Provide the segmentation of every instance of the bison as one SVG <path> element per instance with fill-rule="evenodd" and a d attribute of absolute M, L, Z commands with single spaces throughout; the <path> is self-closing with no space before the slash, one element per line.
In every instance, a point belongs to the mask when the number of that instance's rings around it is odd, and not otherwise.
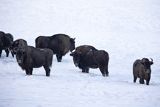
<path fill-rule="evenodd" d="M 78 66 L 81 70 L 82 68 L 82 72 L 89 73 L 89 68 L 99 68 L 102 74 L 103 77 L 104 75 L 104 77 L 109 75 L 108 68 L 109 59 L 109 55 L 106 51 L 102 50 L 98 50 L 92 46 L 87 45 L 83 45 L 78 47 L 75 49 L 75 51 L 70 54 L 73 58 L 73 61 L 76 67 Z"/>
<path fill-rule="evenodd" d="M 27 46 L 23 48 L 18 48 L 16 53 L 16 57 L 18 65 L 24 70 L 25 70 L 27 76 L 28 75 L 32 75 L 33 68 L 38 68 L 42 66 L 43 66 L 46 72 L 46 76 L 50 76 L 50 68 L 52 65 L 53 54 L 52 50 L 48 49 L 45 49 L 35 48 L 31 46 Z"/>
<path fill-rule="evenodd" d="M 57 61 L 60 62 L 62 61 L 62 56 L 63 56 L 70 51 L 72 52 L 75 48 L 75 38 L 71 38 L 67 35 L 63 34 L 56 34 L 52 36 L 40 36 L 36 38 L 35 42 L 36 48 L 48 48 L 52 50 L 55 55 L 56 53 Z"/>
<path fill-rule="evenodd" d="M 23 49 L 24 48 L 28 45 L 26 40 L 22 39 L 18 39 L 14 41 L 13 42 L 10 48 L 10 49 L 13 54 L 16 54 L 17 50 L 21 48 Z"/>
<path fill-rule="evenodd" d="M 152 58 L 150 62 L 148 58 L 142 58 L 144 59 L 139 60 L 141 59 L 137 59 L 134 63 L 133 66 L 133 75 L 134 79 L 133 82 L 135 83 L 138 77 L 139 78 L 140 78 L 139 82 L 140 84 L 144 84 L 144 80 L 146 80 L 146 85 L 149 85 L 149 83 L 151 76 L 151 65 L 153 64 L 153 60 Z"/>
<path fill-rule="evenodd" d="M 12 35 L 9 33 L 5 33 L 1 31 L 0 32 L 0 56 L 1 58 L 2 50 L 5 50 L 6 54 L 6 57 L 10 56 L 9 55 L 9 49 L 11 45 L 13 42 L 13 35 Z M 14 55 L 11 51 L 11 53 L 14 58 Z"/>

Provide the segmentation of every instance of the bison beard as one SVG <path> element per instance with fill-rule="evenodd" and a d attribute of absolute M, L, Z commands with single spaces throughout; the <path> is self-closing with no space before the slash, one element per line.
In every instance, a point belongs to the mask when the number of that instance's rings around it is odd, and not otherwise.
<path fill-rule="evenodd" d="M 32 75 L 33 68 L 38 68 L 42 66 L 43 66 L 46 72 L 46 76 L 50 76 L 50 68 L 52 65 L 53 54 L 52 50 L 48 49 L 38 49 L 31 46 L 26 46 L 26 47 L 22 49 L 22 48 L 17 50 L 16 55 L 17 62 L 22 69 L 26 71 L 26 75 Z"/>

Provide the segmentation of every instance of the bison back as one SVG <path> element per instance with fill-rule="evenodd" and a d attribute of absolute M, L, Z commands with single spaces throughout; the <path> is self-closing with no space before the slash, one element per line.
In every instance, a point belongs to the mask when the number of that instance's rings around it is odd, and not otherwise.
<path fill-rule="evenodd" d="M 35 42 L 36 44 L 35 43 L 36 48 L 49 48 L 50 38 L 51 37 L 45 36 L 40 36 L 36 38 Z"/>
<path fill-rule="evenodd" d="M 77 47 L 76 47 L 75 51 L 79 53 L 79 52 L 83 55 L 84 55 L 91 50 L 93 50 L 97 51 L 98 50 L 94 47 L 89 45 L 82 45 Z"/>

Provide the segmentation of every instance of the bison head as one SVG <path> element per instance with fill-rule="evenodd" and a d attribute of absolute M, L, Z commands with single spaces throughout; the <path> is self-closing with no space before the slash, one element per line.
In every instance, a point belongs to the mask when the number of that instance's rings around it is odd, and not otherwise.
<path fill-rule="evenodd" d="M 148 58 L 143 58 L 141 61 L 141 62 L 144 66 L 146 72 L 149 73 L 151 72 L 151 65 L 153 64 L 153 60 L 152 58 L 150 62 Z"/>
<path fill-rule="evenodd" d="M 75 48 L 75 38 L 70 38 L 70 44 L 71 42 L 70 47 L 70 51 L 72 52 Z"/>
<path fill-rule="evenodd" d="M 73 52 L 69 55 L 73 57 L 74 66 L 75 64 L 76 68 L 79 64 L 81 56 L 81 52 L 77 52 L 75 51 Z"/>
<path fill-rule="evenodd" d="M 24 48 L 22 49 L 23 48 L 18 48 L 16 52 L 16 57 L 18 64 L 21 64 L 19 65 L 23 64 L 24 60 L 25 60 L 26 52 Z"/>
<path fill-rule="evenodd" d="M 17 52 L 19 48 L 23 48 L 27 46 L 27 42 L 25 40 L 21 39 L 18 39 L 14 41 L 11 46 L 10 49 L 15 55 L 16 53 Z"/>

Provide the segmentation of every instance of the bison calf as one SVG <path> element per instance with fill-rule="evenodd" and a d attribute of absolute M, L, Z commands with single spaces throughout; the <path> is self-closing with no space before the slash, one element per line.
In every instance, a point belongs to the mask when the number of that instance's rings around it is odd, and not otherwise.
<path fill-rule="evenodd" d="M 16 53 L 16 58 L 19 65 L 22 69 L 26 71 L 26 75 L 32 75 L 33 68 L 37 68 L 43 66 L 46 72 L 46 76 L 50 76 L 50 68 L 52 64 L 53 54 L 52 50 L 48 49 L 43 49 L 35 48 L 31 46 L 26 46 L 26 47 L 22 49 L 23 48 L 19 48 Z"/>
<path fill-rule="evenodd" d="M 151 76 L 151 66 L 153 63 L 153 62 L 152 58 L 150 62 L 149 59 L 145 58 L 144 58 L 141 60 L 139 59 L 134 62 L 133 67 L 133 73 L 134 81 L 133 79 L 134 83 L 135 83 L 138 77 L 139 78 L 140 78 L 139 82 L 141 83 L 139 84 L 144 84 L 144 78 L 146 81 L 146 85 L 149 85 L 149 83 Z"/>
<path fill-rule="evenodd" d="M 82 45 L 84 46 L 77 47 L 75 51 L 70 54 L 72 57 L 73 55 L 73 61 L 76 67 L 77 65 L 81 70 L 82 68 L 82 72 L 86 72 L 87 73 L 89 72 L 89 68 L 99 68 L 103 76 L 108 76 L 109 73 L 108 70 L 109 56 L 107 52 L 103 50 L 98 50 L 95 48 L 91 46 L 87 45 Z"/>

